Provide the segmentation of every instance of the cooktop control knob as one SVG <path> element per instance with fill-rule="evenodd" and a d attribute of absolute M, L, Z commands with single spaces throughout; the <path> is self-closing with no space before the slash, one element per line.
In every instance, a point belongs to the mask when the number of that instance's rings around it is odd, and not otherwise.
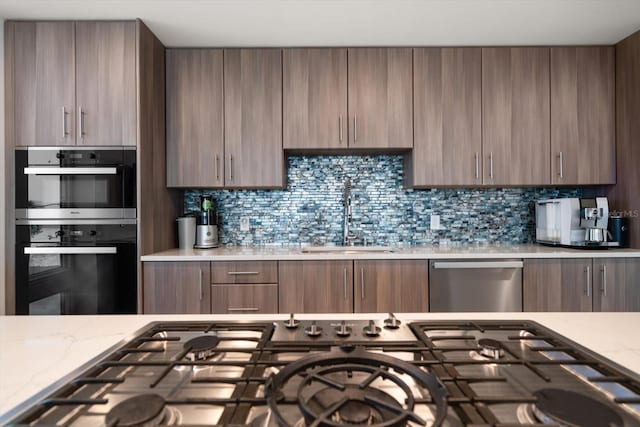
<path fill-rule="evenodd" d="M 341 324 L 337 327 L 335 329 L 336 335 L 340 336 L 341 337 L 348 337 L 351 333 L 352 329 L 348 326 L 347 325 L 345 321 L 341 321 Z"/>
<path fill-rule="evenodd" d="M 290 317 L 286 322 L 285 320 L 284 324 L 287 329 L 295 329 L 299 326 L 300 322 L 296 319 L 294 318 L 294 314 L 292 313 L 291 312 Z"/>
<path fill-rule="evenodd" d="M 374 320 L 370 320 L 368 326 L 365 326 L 363 329 L 364 334 L 368 336 L 373 337 L 379 336 L 380 332 L 381 332 L 381 328 L 376 325 Z"/>
<path fill-rule="evenodd" d="M 398 329 L 401 323 L 401 321 L 396 318 L 393 313 L 389 313 L 389 318 L 385 319 L 384 323 L 384 327 L 388 329 Z"/>
<path fill-rule="evenodd" d="M 317 337 L 321 335 L 323 330 L 321 327 L 317 326 L 316 321 L 313 321 L 311 325 L 309 327 L 305 328 L 305 332 L 308 336 L 313 337 Z"/>

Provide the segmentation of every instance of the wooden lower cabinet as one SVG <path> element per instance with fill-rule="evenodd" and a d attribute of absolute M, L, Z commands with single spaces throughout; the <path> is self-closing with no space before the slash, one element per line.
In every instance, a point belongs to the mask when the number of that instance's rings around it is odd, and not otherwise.
<path fill-rule="evenodd" d="M 584 259 L 533 259 L 525 260 L 523 284 L 524 311 L 640 311 L 640 258 L 586 258 Z"/>
<path fill-rule="evenodd" d="M 278 313 L 278 284 L 230 284 L 228 285 L 211 285 L 211 309 L 213 314 L 245 314 L 268 313 Z"/>
<path fill-rule="evenodd" d="M 354 311 L 362 313 L 395 312 L 428 312 L 428 260 L 355 260 L 354 265 Z"/>
<path fill-rule="evenodd" d="M 352 260 L 324 261 L 317 261 L 279 261 L 279 312 L 284 313 L 348 313 L 353 312 L 353 264 Z"/>
<path fill-rule="evenodd" d="M 145 314 L 205 314 L 211 312 L 209 290 L 210 274 L 210 262 L 185 262 L 179 261 L 177 262 L 143 262 L 143 269 L 144 286 L 143 291 L 143 309 Z"/>

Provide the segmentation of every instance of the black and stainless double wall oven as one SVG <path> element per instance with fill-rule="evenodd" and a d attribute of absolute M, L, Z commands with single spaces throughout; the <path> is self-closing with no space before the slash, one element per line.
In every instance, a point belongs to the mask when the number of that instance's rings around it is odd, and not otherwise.
<path fill-rule="evenodd" d="M 135 313 L 137 308 L 136 199 L 136 149 L 122 148 L 32 148 L 16 150 L 16 314 L 100 314 Z"/>

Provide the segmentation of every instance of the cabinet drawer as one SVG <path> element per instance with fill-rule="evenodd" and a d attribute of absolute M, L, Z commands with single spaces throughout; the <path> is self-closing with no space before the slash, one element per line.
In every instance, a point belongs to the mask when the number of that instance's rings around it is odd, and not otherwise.
<path fill-rule="evenodd" d="M 249 283 L 278 283 L 278 270 L 276 261 L 248 261 L 226 262 L 211 262 L 211 283 L 222 284 Z"/>
<path fill-rule="evenodd" d="M 245 285 L 211 285 L 211 297 L 212 313 L 217 314 L 243 314 L 266 313 L 278 313 L 278 284 L 247 284 Z"/>

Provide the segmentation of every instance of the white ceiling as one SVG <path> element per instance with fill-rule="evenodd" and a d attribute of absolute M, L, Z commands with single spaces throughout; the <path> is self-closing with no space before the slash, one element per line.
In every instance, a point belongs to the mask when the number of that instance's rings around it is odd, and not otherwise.
<path fill-rule="evenodd" d="M 297 46 L 487 45 L 506 45 L 613 44 L 640 28 L 640 0 L 0 0 L 0 19 L 124 19 L 141 18 L 166 46 Z"/>

